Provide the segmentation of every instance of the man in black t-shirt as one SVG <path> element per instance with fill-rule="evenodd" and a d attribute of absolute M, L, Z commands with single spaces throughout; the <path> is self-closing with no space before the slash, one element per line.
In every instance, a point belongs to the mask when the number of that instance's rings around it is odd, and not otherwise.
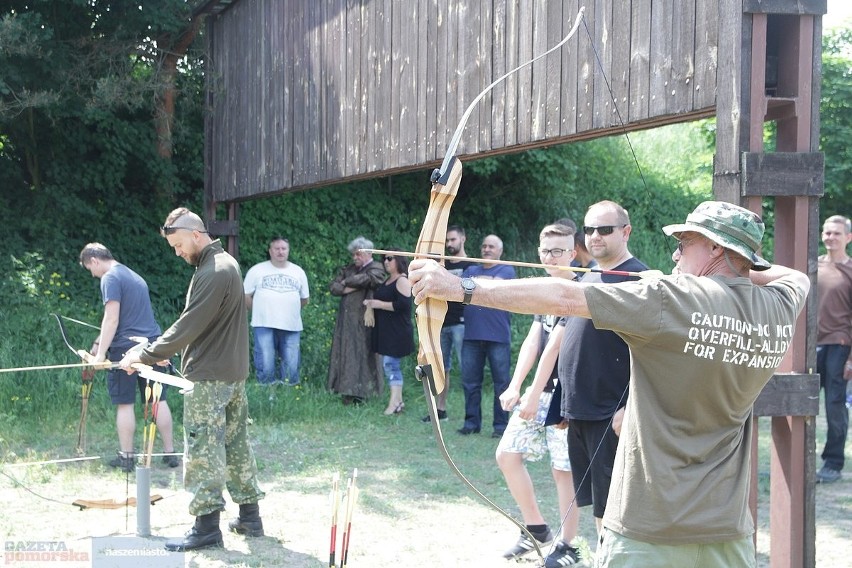
<path fill-rule="evenodd" d="M 559 380 L 562 386 L 562 416 L 569 421 L 568 444 L 578 506 L 593 505 L 593 512 L 599 532 L 608 495 L 621 421 L 627 399 L 630 370 L 629 350 L 625 342 L 612 331 L 596 329 L 590 318 L 570 317 L 567 321 L 559 356 Z M 632 227 L 626 210 L 615 202 L 603 201 L 590 206 L 585 216 L 583 231 L 587 248 L 601 269 L 637 272 L 647 270 L 647 266 L 632 256 L 627 246 Z M 631 277 L 587 273 L 581 281 L 611 283 L 636 279 Z"/>

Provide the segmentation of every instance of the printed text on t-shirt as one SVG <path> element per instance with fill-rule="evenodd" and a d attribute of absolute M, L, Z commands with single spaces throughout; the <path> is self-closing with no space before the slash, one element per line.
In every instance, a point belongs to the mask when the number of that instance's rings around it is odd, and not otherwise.
<path fill-rule="evenodd" d="M 687 339 L 684 343 L 683 352 L 690 353 L 696 357 L 755 368 L 775 368 L 779 366 L 784 355 L 789 347 L 793 332 L 793 325 L 775 325 L 746 322 L 730 316 L 692 312 L 691 317 L 691 326 L 687 332 Z"/>

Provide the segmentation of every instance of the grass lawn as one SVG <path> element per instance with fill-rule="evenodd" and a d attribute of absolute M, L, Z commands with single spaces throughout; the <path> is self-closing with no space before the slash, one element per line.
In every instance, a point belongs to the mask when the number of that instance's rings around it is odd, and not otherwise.
<path fill-rule="evenodd" d="M 477 499 L 450 470 L 437 449 L 431 427 L 420 420 L 427 412 L 420 384 L 411 379 L 405 387 L 406 411 L 400 415 L 384 417 L 384 399 L 347 407 L 315 384 L 281 391 L 276 401 L 269 401 L 266 392 L 251 384 L 249 389 L 254 423 L 252 429 L 262 485 L 268 496 L 260 503 L 267 537 L 247 540 L 235 535 L 225 535 L 225 549 L 187 554 L 188 565 L 201 567 L 248 566 L 328 567 L 332 477 L 337 471 L 345 481 L 357 467 L 359 496 L 352 520 L 348 565 L 376 568 L 413 564 L 428 566 L 505 566 L 499 554 L 517 539 L 517 528 Z M 104 466 L 115 450 L 114 416 L 101 384 L 97 384 L 89 419 L 89 453 L 103 459 L 66 464 L 21 467 L 14 464 L 45 459 L 73 457 L 77 421 L 63 414 L 23 424 L 5 420 L 0 440 L 0 497 L 5 505 L 0 527 L 4 542 L 56 541 L 73 550 L 91 550 L 91 537 L 134 537 L 136 530 L 136 508 L 78 510 L 70 504 L 77 498 L 122 500 L 135 494 L 135 474 L 127 475 Z M 456 379 L 450 395 L 449 420 L 441 423 L 451 457 L 477 488 L 515 517 L 518 513 L 493 459 L 497 441 L 490 438 L 490 392 L 484 392 L 486 418 L 482 434 L 463 437 L 455 433 L 462 420 L 462 396 Z M 817 487 L 817 566 L 846 566 L 852 554 L 852 477 L 849 473 L 840 483 Z M 192 522 L 186 510 L 189 498 L 182 488 L 180 472 L 154 461 L 151 492 L 165 497 L 150 509 L 152 538 L 131 540 L 159 551 L 163 540 L 181 535 Z M 546 461 L 529 465 L 543 512 L 552 524 L 559 525 L 555 492 Z M 761 482 L 757 565 L 768 566 L 768 483 Z M 586 553 L 594 549 L 595 531 L 591 513 L 583 509 L 578 539 Z M 763 480 L 768 476 L 769 419 L 760 424 L 761 444 L 759 471 Z M 818 418 L 818 453 L 824 438 L 824 421 Z M 226 518 L 236 515 L 237 507 L 229 502 Z M 61 566 L 89 566 L 62 561 Z"/>

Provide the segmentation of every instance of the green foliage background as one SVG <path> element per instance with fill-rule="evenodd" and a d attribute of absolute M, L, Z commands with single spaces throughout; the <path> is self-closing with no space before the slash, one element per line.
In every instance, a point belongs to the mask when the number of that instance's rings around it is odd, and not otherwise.
<path fill-rule="evenodd" d="M 852 133 L 852 28 L 841 28 L 827 32 L 823 38 L 822 74 L 820 112 L 820 150 L 825 153 L 825 194 L 821 202 L 820 218 L 824 219 L 831 215 L 840 214 L 848 217 L 852 216 Z"/>
<path fill-rule="evenodd" d="M 614 199 L 628 208 L 635 226 L 630 249 L 647 263 L 664 270 L 670 269 L 671 246 L 660 231 L 661 224 L 678 220 L 700 200 L 709 196 L 705 188 L 677 192 L 671 184 L 652 170 L 645 171 L 645 186 L 623 136 L 579 144 L 569 145 L 465 163 L 462 183 L 449 220 L 466 228 L 467 253 L 476 257 L 482 237 L 494 232 L 504 240 L 504 259 L 537 261 L 538 230 L 544 225 L 567 215 L 581 225 L 586 207 L 602 199 Z M 240 205 L 240 257 L 244 268 L 265 259 L 269 239 L 278 233 L 291 241 L 291 260 L 304 268 L 310 279 L 311 301 L 303 311 L 306 328 L 303 337 L 303 365 L 306 376 L 323 383 L 338 300 L 329 295 L 328 286 L 338 267 L 350 261 L 346 246 L 355 236 L 364 235 L 379 248 L 397 247 L 413 251 L 429 203 L 429 171 L 378 179 L 247 202 Z M 516 315 L 514 337 L 519 345 L 529 324 L 528 318 Z M 537 275 L 535 271 L 519 269 L 519 277 Z M 710 153 L 705 147 L 702 159 L 710 160 Z"/>

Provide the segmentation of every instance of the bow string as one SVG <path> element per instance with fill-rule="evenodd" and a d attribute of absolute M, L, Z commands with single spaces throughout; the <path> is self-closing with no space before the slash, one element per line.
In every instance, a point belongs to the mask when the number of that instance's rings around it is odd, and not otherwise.
<path fill-rule="evenodd" d="M 78 427 L 78 434 L 76 448 L 76 453 L 81 456 L 85 455 L 87 442 L 86 439 L 86 431 L 88 404 L 94 383 L 95 369 L 91 367 L 83 367 L 81 370 L 81 412 Z M 58 314 L 52 313 L 58 324 L 63 341 L 70 351 L 86 363 L 85 352 L 83 349 L 78 350 L 73 347 L 68 339 L 66 329 L 62 319 Z M 75 320 L 70 320 L 83 325 L 91 325 Z"/>
<path fill-rule="evenodd" d="M 612 103 L 614 111 L 617 117 L 647 197 L 650 202 L 653 198 L 629 135 L 627 126 L 620 109 L 605 68 L 591 32 L 584 17 L 582 23 L 594 55 L 596 65 L 600 73 Z M 576 486 L 581 486 L 590 474 L 592 465 L 606 438 L 602 437 L 594 449 L 585 470 Z M 613 410 L 606 428 L 612 428 L 615 413 L 622 407 L 629 390 L 629 380 L 628 384 L 622 392 L 618 402 Z M 562 518 L 558 529 L 560 533 L 572 509 L 576 504 L 576 494 L 569 505 L 568 509 Z M 647 276 L 656 276 L 660 271 L 652 270 L 641 273 L 623 273 L 622 276 L 642 277 Z"/>

